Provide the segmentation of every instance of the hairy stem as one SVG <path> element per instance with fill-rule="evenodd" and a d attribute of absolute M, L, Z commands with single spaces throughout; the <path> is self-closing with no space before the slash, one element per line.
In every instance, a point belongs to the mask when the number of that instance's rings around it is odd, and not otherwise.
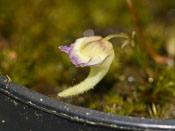
<path fill-rule="evenodd" d="M 115 55 L 114 56 L 114 51 L 112 51 L 112 54 L 111 54 L 100 64 L 99 65 L 90 67 L 90 72 L 88 76 L 85 80 L 78 84 L 63 91 L 58 94 L 59 97 L 68 97 L 76 95 L 81 94 L 91 89 L 97 84 L 101 81 L 101 79 L 105 76 L 109 69 L 113 60 Z"/>

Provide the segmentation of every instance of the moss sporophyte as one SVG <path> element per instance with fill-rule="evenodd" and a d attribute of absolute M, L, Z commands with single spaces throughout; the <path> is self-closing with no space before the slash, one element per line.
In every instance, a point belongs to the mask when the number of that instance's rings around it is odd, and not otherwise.
<path fill-rule="evenodd" d="M 75 43 L 71 44 L 68 48 L 68 46 L 61 46 L 58 48 L 66 53 L 67 53 L 72 63 L 77 67 L 90 67 L 90 72 L 86 79 L 81 82 L 78 84 L 63 91 L 59 93 L 58 94 L 59 97 L 67 97 L 76 95 L 81 94 L 91 89 L 100 82 L 107 73 L 115 56 L 114 50 L 112 44 L 109 40 L 117 37 L 124 38 L 128 40 L 130 40 L 130 38 L 125 34 L 117 34 L 119 35 L 113 34 L 115 35 L 110 35 L 103 38 L 101 36 L 97 36 L 83 37 L 76 40 Z"/>

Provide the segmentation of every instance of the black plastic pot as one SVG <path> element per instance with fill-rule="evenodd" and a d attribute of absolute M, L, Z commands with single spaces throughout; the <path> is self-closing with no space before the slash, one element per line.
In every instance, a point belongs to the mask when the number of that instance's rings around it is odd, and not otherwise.
<path fill-rule="evenodd" d="M 11 82 L 5 77 L 0 75 L 0 131 L 102 131 L 125 130 L 175 130 L 175 120 L 169 119 L 164 120 L 160 119 L 149 119 L 133 117 L 130 117 L 115 115 L 88 109 L 75 106 L 56 100 L 52 99 L 48 97 L 38 93 L 30 90 L 15 83 Z"/>

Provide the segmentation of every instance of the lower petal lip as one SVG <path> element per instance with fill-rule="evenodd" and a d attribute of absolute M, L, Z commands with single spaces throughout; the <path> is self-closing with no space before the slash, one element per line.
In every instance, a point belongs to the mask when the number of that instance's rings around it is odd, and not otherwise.
<path fill-rule="evenodd" d="M 92 59 L 91 57 L 87 63 L 80 63 L 74 64 L 78 67 L 84 67 L 95 66 L 101 63 L 89 64 L 90 63 Z"/>

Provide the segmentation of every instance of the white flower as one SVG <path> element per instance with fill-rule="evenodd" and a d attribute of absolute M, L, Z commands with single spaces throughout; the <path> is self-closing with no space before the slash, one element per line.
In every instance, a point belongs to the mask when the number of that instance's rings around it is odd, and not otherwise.
<path fill-rule="evenodd" d="M 129 37 L 124 34 L 120 34 L 118 35 L 110 35 L 104 38 L 103 38 L 100 36 L 93 36 L 80 38 L 75 41 L 75 43 L 71 44 L 70 47 L 66 46 L 61 46 L 58 48 L 66 53 L 67 53 L 71 61 L 75 66 L 80 67 L 85 67 L 90 66 L 90 72 L 87 78 L 79 84 L 69 88 L 59 93 L 58 96 L 63 97 L 67 97 L 77 95 L 83 93 L 88 90 L 93 88 L 97 83 L 101 81 L 101 79 L 105 76 L 108 71 L 115 56 L 113 48 L 112 43 L 108 41 L 110 39 L 116 37 L 128 38 Z"/>

